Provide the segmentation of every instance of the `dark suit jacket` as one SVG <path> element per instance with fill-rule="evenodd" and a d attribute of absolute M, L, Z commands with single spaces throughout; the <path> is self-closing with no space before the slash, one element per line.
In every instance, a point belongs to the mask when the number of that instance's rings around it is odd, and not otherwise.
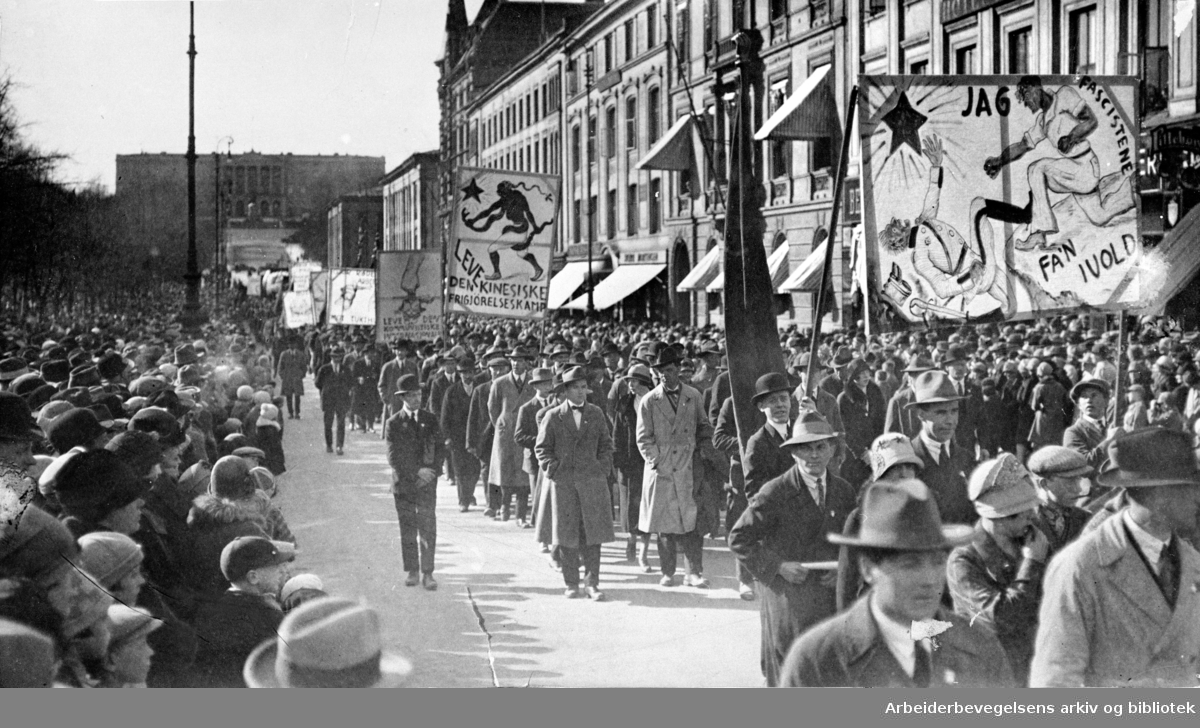
<path fill-rule="evenodd" d="M 944 457 L 940 463 L 935 463 L 923 441 L 918 435 L 910 439 L 915 453 L 924 463 L 920 478 L 934 493 L 939 507 L 941 518 L 944 523 L 973 524 L 977 519 L 977 514 L 967 492 L 967 479 L 977 464 L 973 455 L 964 448 L 954 445 L 951 450 L 951 457 L 948 462 Z"/>
<path fill-rule="evenodd" d="M 747 498 L 753 497 L 767 482 L 785 473 L 795 465 L 792 456 L 781 448 L 784 440 L 775 429 L 765 422 L 748 440 L 746 448 L 746 459 L 743 465 L 745 480 L 744 490 Z"/>
<path fill-rule="evenodd" d="M 715 422 L 726 399 L 733 395 L 730 380 L 730 375 L 728 371 L 723 371 L 718 374 L 711 387 L 703 392 L 705 408 L 710 422 Z"/>
<path fill-rule="evenodd" d="M 460 378 L 446 390 L 439 407 L 439 425 L 447 442 L 455 447 L 465 448 L 468 419 L 471 397 L 467 392 Z"/>
<path fill-rule="evenodd" d="M 814 627 L 799 638 L 792 646 L 783 665 L 781 687 L 916 687 L 886 645 L 870 611 L 868 593 L 847 610 Z M 1015 687 L 1013 677 L 1000 643 L 986 628 L 971 625 L 968 620 L 942 609 L 936 616 L 937 620 L 951 623 L 951 627 L 936 637 L 938 649 L 931 651 L 931 687 Z"/>
<path fill-rule="evenodd" d="M 517 422 L 513 437 L 516 443 L 524 449 L 523 458 L 523 468 L 526 473 L 536 474 L 538 470 L 537 459 L 533 452 L 537 440 L 539 424 L 537 417 L 538 412 L 547 406 L 548 402 L 536 397 L 521 405 L 517 412 Z"/>
<path fill-rule="evenodd" d="M 432 377 L 428 383 L 428 393 L 425 404 L 425 408 L 431 412 L 440 415 L 440 409 L 445 393 L 449 388 L 452 382 L 443 372 L 439 371 Z M 456 375 L 453 381 L 457 381 L 457 375 Z"/>
<path fill-rule="evenodd" d="M 351 393 L 354 382 L 353 373 L 344 363 L 339 363 L 339 369 L 335 372 L 333 363 L 325 364 L 319 369 L 314 383 L 321 395 L 322 410 L 333 410 L 344 413 L 349 409 L 351 402 Z"/>
<path fill-rule="evenodd" d="M 915 409 L 906 405 L 915 401 L 915 395 L 911 387 L 906 386 L 898 391 L 888 403 L 885 420 L 885 432 L 899 432 L 912 439 L 918 434 L 921 428 L 920 422 L 916 416 Z"/>
<path fill-rule="evenodd" d="M 429 468 L 440 476 L 445 454 L 444 438 L 435 418 L 427 410 L 417 410 L 414 417 L 402 408 L 385 424 L 388 460 L 394 474 L 392 488 L 392 493 L 418 489 L 417 474 L 421 468 Z"/>
<path fill-rule="evenodd" d="M 486 465 L 490 458 L 494 431 L 488 414 L 488 403 L 492 382 L 488 380 L 477 384 L 471 396 L 468 411 L 466 438 L 466 449 L 473 454 Z"/>
<path fill-rule="evenodd" d="M 1063 432 L 1062 445 L 1077 451 L 1087 459 L 1089 465 L 1093 466 L 1097 472 L 1101 472 L 1108 461 L 1108 446 L 1100 447 L 1100 443 L 1106 438 L 1106 432 L 1099 426 L 1087 420 L 1080 418 Z"/>
<path fill-rule="evenodd" d="M 972 454 L 976 453 L 975 448 L 979 440 L 978 431 L 979 426 L 987 426 L 981 420 L 983 405 L 982 392 L 978 385 L 967 379 L 964 383 L 966 395 L 966 399 L 959 401 L 959 418 L 955 438 L 956 443 Z"/>

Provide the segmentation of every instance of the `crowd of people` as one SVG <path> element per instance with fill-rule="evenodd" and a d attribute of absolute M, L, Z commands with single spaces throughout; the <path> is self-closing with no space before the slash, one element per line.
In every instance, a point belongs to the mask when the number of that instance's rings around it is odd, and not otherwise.
<path fill-rule="evenodd" d="M 198 338 L 163 320 L 97 316 L 83 323 L 9 321 L 0 344 L 0 463 L 4 480 L 0 542 L 0 676 L 5 684 L 97 686 L 387 685 L 400 683 L 412 665 L 380 649 L 378 614 L 354 601 L 325 594 L 317 574 L 291 575 L 296 542 L 272 497 L 285 483 L 284 421 L 301 417 L 307 376 L 319 394 L 327 453 L 344 454 L 347 428 L 379 433 L 387 445 L 406 585 L 435 591 L 438 481 L 453 485 L 458 507 L 530 531 L 530 541 L 562 575 L 565 598 L 603 601 L 600 546 L 623 536 L 626 558 L 665 586 L 705 590 L 704 539 L 722 539 L 735 557 L 739 595 L 760 605 L 762 676 L 770 686 L 1105 685 L 1196 686 L 1200 663 L 1199 475 L 1195 437 L 1200 434 L 1200 338 L 1159 319 L 1133 319 L 1125 332 L 1092 329 L 1087 316 L 868 337 L 857 329 L 829 334 L 815 351 L 802 331 L 781 334 L 787 367 L 755 381 L 756 420 L 738 425 L 720 329 L 570 320 L 543 324 L 455 317 L 436 341 L 376 343 L 365 331 L 338 327 L 280 331 L 252 311 L 210 322 Z M 362 647 L 361 654 L 321 652 L 331 634 Z"/>

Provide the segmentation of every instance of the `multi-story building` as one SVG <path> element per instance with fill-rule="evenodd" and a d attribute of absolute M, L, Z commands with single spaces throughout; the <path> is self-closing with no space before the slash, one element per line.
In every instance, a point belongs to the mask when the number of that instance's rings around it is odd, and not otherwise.
<path fill-rule="evenodd" d="M 383 198 L 380 188 L 376 188 L 341 196 L 328 207 L 327 214 L 327 250 L 326 265 L 327 269 L 342 268 L 373 268 L 376 250 L 382 245 L 383 225 Z"/>
<path fill-rule="evenodd" d="M 749 27 L 761 36 L 762 83 L 749 91 L 755 129 L 811 75 L 822 71 L 840 123 L 846 119 L 846 101 L 860 74 L 1057 74 L 1132 75 L 1140 78 L 1142 229 L 1149 243 L 1200 236 L 1200 213 L 1191 214 L 1200 193 L 1200 90 L 1195 12 L 1170 0 L 793 0 L 611 0 L 576 28 L 546 40 L 546 46 L 492 78 L 490 89 L 474 78 L 474 94 L 491 99 L 508 98 L 561 59 L 562 88 L 561 149 L 564 209 L 561 216 L 568 263 L 596 242 L 617 271 L 640 258 L 665 268 L 623 314 L 704 323 L 721 323 L 720 252 L 727 200 L 732 103 L 738 90 L 735 33 Z M 812 141 L 758 143 L 748 166 L 761 190 L 766 231 L 762 243 L 769 257 L 780 324 L 812 325 L 814 251 L 828 235 L 841 133 Z M 852 137 L 832 272 L 836 292 L 832 325 L 847 324 L 856 314 L 848 274 L 854 230 L 861 220 L 860 141 Z M 636 162 L 661 135 L 689 133 L 697 132 L 696 173 L 638 171 Z M 522 156 L 510 157 L 507 136 L 489 139 L 484 162 L 498 166 L 521 163 Z M 1195 265 L 1177 266 L 1189 279 L 1200 264 L 1200 246 L 1196 246 Z M 457 158 L 451 155 L 443 173 L 451 174 Z M 464 149 L 478 140 L 468 132 Z M 471 37 L 457 51 L 467 54 Z"/>
<path fill-rule="evenodd" d="M 413 250 L 434 248 L 441 243 L 438 233 L 436 209 L 439 152 L 435 150 L 414 154 L 392 170 L 381 181 L 383 204 L 383 250 Z"/>
<path fill-rule="evenodd" d="M 221 264 L 230 268 L 239 264 L 260 267 L 286 261 L 284 240 L 306 227 L 318 226 L 320 241 L 324 241 L 325 210 L 339 195 L 376 184 L 384 171 L 384 158 L 363 156 L 270 154 L 251 152 L 233 155 L 198 155 L 196 167 L 196 205 L 198 261 L 201 269 L 211 268 L 219 250 Z M 187 245 L 187 167 L 185 154 L 157 154 L 118 155 L 116 159 L 116 197 L 134 239 L 145 245 L 146 256 L 168 275 L 182 275 L 185 269 Z"/>

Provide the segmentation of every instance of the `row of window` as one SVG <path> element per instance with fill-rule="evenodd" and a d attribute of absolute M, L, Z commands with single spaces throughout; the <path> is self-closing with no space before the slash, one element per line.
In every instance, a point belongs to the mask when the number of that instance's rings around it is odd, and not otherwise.
<path fill-rule="evenodd" d="M 599 220 L 596 195 L 588 196 L 586 215 L 582 208 L 582 201 L 578 198 L 574 199 L 572 205 L 572 238 L 575 243 L 583 242 L 585 225 L 587 230 L 587 242 L 592 243 L 597 242 Z M 653 235 L 661 233 L 663 220 L 661 200 L 662 190 L 662 179 L 652 178 L 649 182 L 646 198 L 648 211 L 647 222 L 647 233 Z M 625 234 L 632 237 L 639 233 L 640 225 L 640 211 L 639 184 L 633 183 L 626 186 L 624 204 Z M 621 207 L 618 197 L 618 190 L 614 188 L 606 191 L 605 208 L 605 237 L 609 240 L 615 239 L 618 231 L 618 218 Z"/>
<path fill-rule="evenodd" d="M 647 90 L 646 149 L 658 141 L 661 131 L 661 90 L 656 86 Z M 624 148 L 632 152 L 639 151 L 638 97 L 632 94 L 624 100 Z M 603 109 L 604 118 L 603 157 L 610 160 L 616 156 L 620 141 L 618 137 L 618 106 L 614 104 Z M 581 151 L 581 125 L 577 123 L 571 126 L 571 163 L 573 172 L 579 172 L 583 164 L 584 156 Z M 589 114 L 587 122 L 587 144 L 586 159 L 594 162 L 596 157 L 597 120 L 595 114 Z"/>
<path fill-rule="evenodd" d="M 259 193 L 282 194 L 282 167 L 260 167 L 238 165 L 233 168 L 234 194 L 249 194 L 253 195 Z"/>
<path fill-rule="evenodd" d="M 568 95 L 573 96 L 589 88 L 599 77 L 611 72 L 657 46 L 660 41 L 658 4 L 653 4 L 614 29 L 594 44 L 580 57 L 569 61 L 567 69 Z"/>
<path fill-rule="evenodd" d="M 483 147 L 488 147 L 509 136 L 528 127 L 559 109 L 561 105 L 561 93 L 560 80 L 555 76 L 526 93 L 520 98 L 483 120 L 481 132 Z"/>
<path fill-rule="evenodd" d="M 422 212 L 419 196 L 420 184 L 403 185 L 384 197 L 385 250 L 411 250 L 421 248 L 421 230 Z"/>
<path fill-rule="evenodd" d="M 555 174 L 562 173 L 559 146 L 559 136 L 557 132 L 552 133 L 539 139 L 531 139 L 512 148 L 486 156 L 481 161 L 484 167 L 538 173 Z"/>

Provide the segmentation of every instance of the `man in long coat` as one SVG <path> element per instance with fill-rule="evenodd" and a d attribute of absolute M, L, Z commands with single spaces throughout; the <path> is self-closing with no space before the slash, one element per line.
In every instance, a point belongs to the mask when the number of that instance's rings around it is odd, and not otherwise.
<path fill-rule="evenodd" d="M 455 382 L 448 387 L 439 406 L 439 423 L 446 441 L 448 453 L 449 473 L 457 489 L 460 512 L 467 512 L 474 501 L 474 492 L 481 468 L 480 460 L 467 449 L 468 418 L 473 393 L 477 387 L 478 376 L 474 356 L 467 352 L 458 359 L 458 371 Z"/>
<path fill-rule="evenodd" d="M 613 540 L 611 494 L 607 479 L 612 467 L 613 448 L 607 419 L 602 408 L 586 402 L 588 392 L 587 375 L 584 369 L 577 367 L 563 375 L 564 401 L 547 412 L 540 425 L 535 449 L 538 461 L 545 473 L 553 540 L 559 550 L 567 598 L 578 598 L 579 568 L 581 555 L 585 571 L 584 591 L 589 598 L 600 602 L 606 597 L 599 589 L 600 545 Z"/>
<path fill-rule="evenodd" d="M 436 590 L 437 584 L 433 576 L 436 541 L 436 488 L 445 457 L 444 440 L 436 419 L 426 410 L 420 408 L 422 394 L 417 375 L 408 374 L 400 377 L 395 394 L 402 407 L 384 424 L 388 461 L 393 471 L 392 491 L 399 522 L 403 568 L 407 573 L 406 586 L 415 586 L 419 580 L 426 590 Z"/>
<path fill-rule="evenodd" d="M 404 375 L 411 374 L 419 377 L 419 366 L 417 360 L 412 357 L 412 342 L 405 339 L 397 340 L 394 349 L 396 357 L 382 365 L 377 386 L 383 409 L 382 419 L 385 423 L 401 406 L 394 402 L 394 395 L 399 378 Z"/>
<path fill-rule="evenodd" d="M 654 365 L 663 382 L 643 398 L 638 406 L 637 442 L 645 464 L 638 528 L 643 532 L 657 533 L 662 586 L 673 586 L 677 552 L 682 547 L 687 564 L 686 585 L 701 588 L 709 586 L 703 575 L 703 538 L 697 530 L 698 508 L 695 492 L 696 484 L 693 469 L 693 455 L 701 442 L 711 442 L 712 428 L 702 406 L 701 393 L 680 381 L 679 367 L 682 357 L 677 347 L 665 347 L 659 353 Z"/>
<path fill-rule="evenodd" d="M 1117 438 L 1111 451 L 1114 468 L 1097 477 L 1103 487 L 1124 488 L 1124 507 L 1053 557 L 1046 574 L 1030 676 L 1030 687 L 1120 686 L 1125 687 L 1196 687 L 1200 653 L 1200 554 L 1181 535 L 1195 529 L 1200 508 L 1200 475 L 1192 451 L 1192 440 L 1188 434 L 1149 427 Z"/>
<path fill-rule="evenodd" d="M 353 381 L 352 374 L 345 365 L 343 350 L 339 347 L 333 350 L 329 362 L 320 367 L 316 375 L 315 386 L 320 392 L 324 424 L 324 435 L 328 453 L 334 450 L 334 424 L 336 420 L 336 436 L 337 454 L 342 456 L 344 447 L 346 418 L 351 405 Z"/>
<path fill-rule="evenodd" d="M 513 497 L 528 498 L 528 480 L 523 468 L 523 448 L 515 441 L 518 409 L 535 396 L 535 389 L 529 382 L 528 370 L 533 358 L 533 354 L 518 346 L 508 357 L 512 367 L 512 371 L 495 379 L 488 397 L 489 420 L 494 428 L 494 435 L 488 477 L 489 484 L 501 490 L 501 520 L 508 521 Z M 520 512 L 524 512 L 524 507 L 519 507 Z"/>
<path fill-rule="evenodd" d="M 289 419 L 299 419 L 301 414 L 301 398 L 304 393 L 303 379 L 307 371 L 307 360 L 301 348 L 304 344 L 297 338 L 291 341 L 289 347 L 280 355 L 278 367 L 278 375 L 281 381 L 281 394 L 285 399 Z"/>
<path fill-rule="evenodd" d="M 855 505 L 856 493 L 848 483 L 828 472 L 838 435 L 818 413 L 808 411 L 796 423 L 792 436 L 781 444 L 795 461 L 791 469 L 766 483 L 753 497 L 730 533 L 729 547 L 742 565 L 764 586 L 760 610 L 762 626 L 761 667 L 769 687 L 779 685 L 781 665 L 794 639 L 821 620 L 834 614 L 836 603 L 836 571 L 820 572 L 806 568 L 803 563 L 837 561 L 838 549 L 825 540 L 826 533 L 839 532 Z"/>
<path fill-rule="evenodd" d="M 528 492 L 533 494 L 533 502 L 536 516 L 538 482 L 541 471 L 534 452 L 540 425 L 538 413 L 552 403 L 550 399 L 554 384 L 554 371 L 549 368 L 536 368 L 529 374 L 529 385 L 535 389 L 535 396 L 519 408 L 517 414 L 517 422 L 513 437 L 523 450 L 522 468 L 528 479 Z M 517 525 L 522 528 L 531 528 L 532 524 L 526 510 L 528 499 L 525 493 L 517 489 Z"/>
<path fill-rule="evenodd" d="M 510 365 L 505 350 L 494 348 L 486 351 L 485 358 L 488 371 L 472 392 L 468 412 L 466 442 L 467 449 L 480 461 L 485 489 L 486 508 L 484 512 L 484 517 L 496 517 L 500 505 L 499 488 L 492 488 L 489 475 L 494 432 L 494 428 L 490 420 L 488 405 L 491 389 L 496 379 L 510 372 Z"/>

